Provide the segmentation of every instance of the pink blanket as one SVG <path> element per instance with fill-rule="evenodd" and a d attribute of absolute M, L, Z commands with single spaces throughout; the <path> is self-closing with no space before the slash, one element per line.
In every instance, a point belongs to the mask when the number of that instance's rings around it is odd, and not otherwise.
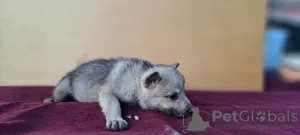
<path fill-rule="evenodd" d="M 188 128 L 182 126 L 188 126 L 191 119 L 174 118 L 159 112 L 142 110 L 132 107 L 124 106 L 124 118 L 129 122 L 129 129 L 121 132 L 112 132 L 105 129 L 105 120 L 100 108 L 97 103 L 78 103 L 74 102 L 58 103 L 42 103 L 44 98 L 51 97 L 52 87 L 0 87 L 0 135 L 15 135 L 19 134 L 24 135 L 80 135 L 84 134 L 91 135 L 111 134 L 145 135 L 149 134 L 156 135 L 198 134 L 205 135 L 296 135 L 300 135 L 300 115 L 300 93 L 247 93 L 219 92 L 200 92 L 190 91 L 186 93 L 194 105 L 199 107 L 201 117 L 210 124 L 208 127 L 201 131 L 190 131 L 184 130 L 188 133 L 184 133 L 183 130 Z M 125 117 L 127 115 L 138 115 L 141 120 L 136 120 Z"/>

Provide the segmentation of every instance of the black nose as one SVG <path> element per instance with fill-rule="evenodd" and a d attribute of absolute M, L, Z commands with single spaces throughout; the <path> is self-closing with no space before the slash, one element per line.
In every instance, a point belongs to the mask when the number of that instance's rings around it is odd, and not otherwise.
<path fill-rule="evenodd" d="M 191 115 L 193 114 L 193 111 L 191 107 L 188 111 L 188 114 Z"/>
<path fill-rule="evenodd" d="M 193 114 L 192 107 L 191 107 L 187 110 L 187 114 L 190 116 Z"/>

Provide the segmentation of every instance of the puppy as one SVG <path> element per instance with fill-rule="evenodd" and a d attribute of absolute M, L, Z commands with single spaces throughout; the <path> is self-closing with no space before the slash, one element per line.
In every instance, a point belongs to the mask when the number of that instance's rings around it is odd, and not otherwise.
<path fill-rule="evenodd" d="M 185 83 L 184 76 L 176 69 L 179 65 L 178 63 L 170 65 L 155 65 L 146 60 L 135 58 L 113 58 L 109 59 L 98 59 L 87 62 L 80 65 L 65 75 L 56 86 L 53 93 L 53 99 L 51 98 L 45 99 L 44 102 L 63 102 L 72 99 L 79 102 L 99 102 L 106 119 L 106 128 L 113 131 L 119 131 L 128 128 L 128 123 L 122 118 L 120 104 L 121 103 L 138 106 L 143 109 L 154 110 L 160 111 L 173 116 L 183 117 L 190 116 L 192 112 L 192 105 L 184 93 L 184 87 Z"/>

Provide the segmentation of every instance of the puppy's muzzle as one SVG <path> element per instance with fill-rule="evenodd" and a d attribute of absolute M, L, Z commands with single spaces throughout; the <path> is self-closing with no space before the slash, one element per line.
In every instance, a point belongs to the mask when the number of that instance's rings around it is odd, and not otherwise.
<path fill-rule="evenodd" d="M 185 110 L 186 111 L 182 113 L 184 114 L 181 114 L 185 117 L 189 117 L 192 116 L 193 113 L 192 108 L 194 107 L 191 106 L 189 107 Z"/>

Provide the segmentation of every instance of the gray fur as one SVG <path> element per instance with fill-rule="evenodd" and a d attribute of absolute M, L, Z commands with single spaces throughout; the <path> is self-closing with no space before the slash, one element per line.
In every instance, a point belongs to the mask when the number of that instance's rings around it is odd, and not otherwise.
<path fill-rule="evenodd" d="M 99 102 L 99 103 L 106 118 L 106 127 L 111 130 L 123 130 L 127 128 L 128 124 L 121 116 L 120 102 L 130 105 L 137 105 L 144 109 L 155 110 L 161 111 L 168 114 L 176 116 L 189 116 L 192 105 L 185 95 L 184 90 L 184 86 L 185 80 L 182 74 L 176 68 L 180 65 L 177 63 L 170 65 L 155 65 L 146 60 L 135 58 L 114 58 L 110 59 L 99 59 L 87 62 L 80 65 L 70 72 L 65 75 L 54 89 L 53 96 L 55 102 L 63 102 L 67 99 L 71 98 L 79 102 Z M 51 99 L 47 99 L 43 102 L 51 102 Z M 176 94 L 172 95 L 174 93 L 178 93 L 178 97 Z"/>

